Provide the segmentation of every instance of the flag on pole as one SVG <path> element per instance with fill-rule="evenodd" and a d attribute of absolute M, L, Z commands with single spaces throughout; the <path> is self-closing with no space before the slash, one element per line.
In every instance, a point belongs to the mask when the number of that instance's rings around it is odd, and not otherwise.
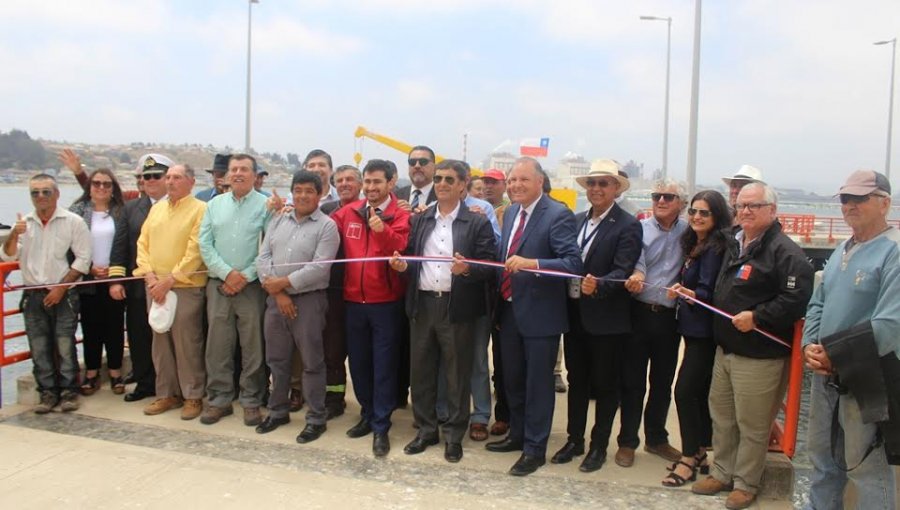
<path fill-rule="evenodd" d="M 541 157 L 547 157 L 549 148 L 549 138 L 531 138 L 529 139 L 523 139 L 520 144 L 520 155 L 524 156 Z"/>

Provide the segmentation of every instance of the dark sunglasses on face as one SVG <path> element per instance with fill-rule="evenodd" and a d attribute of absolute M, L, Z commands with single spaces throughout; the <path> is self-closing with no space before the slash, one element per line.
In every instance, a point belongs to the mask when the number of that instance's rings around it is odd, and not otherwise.
<path fill-rule="evenodd" d="M 410 167 L 418 166 L 423 167 L 428 165 L 432 161 L 428 158 L 411 158 L 407 160 Z"/>
<path fill-rule="evenodd" d="M 149 174 L 143 174 L 143 176 L 142 176 L 144 180 L 158 180 L 163 178 L 165 174 L 161 173 L 151 173 Z"/>
<path fill-rule="evenodd" d="M 111 189 L 113 185 L 112 181 L 91 181 L 91 183 L 92 187 L 96 188 L 100 188 Z"/>
<path fill-rule="evenodd" d="M 703 209 L 689 208 L 687 211 L 689 216 L 693 216 L 699 214 L 702 218 L 707 218 L 711 217 L 711 211 L 709 210 Z"/>
<path fill-rule="evenodd" d="M 858 204 L 868 202 L 872 194 L 865 195 L 840 194 L 840 204 L 844 205 L 852 203 L 853 204 Z"/>
<path fill-rule="evenodd" d="M 53 190 L 49 189 L 33 189 L 35 190 L 30 190 L 30 193 L 31 197 L 36 197 L 34 198 L 41 196 L 48 197 L 52 196 L 53 192 Z"/>
<path fill-rule="evenodd" d="M 446 184 L 451 185 L 455 184 L 456 180 L 456 177 L 452 176 L 435 175 L 433 178 L 433 182 L 436 184 L 440 184 L 442 182 L 446 182 Z"/>
<path fill-rule="evenodd" d="M 612 182 L 606 179 L 588 179 L 584 182 L 588 188 L 598 186 L 602 188 L 606 188 L 612 184 Z"/>
<path fill-rule="evenodd" d="M 673 202 L 679 195 L 672 193 L 652 193 L 651 198 L 653 202 L 658 202 L 662 199 L 664 201 L 669 202 Z"/>

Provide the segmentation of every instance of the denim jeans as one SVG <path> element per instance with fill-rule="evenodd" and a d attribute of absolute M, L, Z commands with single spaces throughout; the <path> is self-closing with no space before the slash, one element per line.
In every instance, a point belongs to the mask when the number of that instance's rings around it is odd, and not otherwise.
<path fill-rule="evenodd" d="M 49 291 L 43 290 L 25 290 L 23 294 L 21 307 L 23 311 L 26 333 L 33 362 L 33 373 L 39 392 L 51 391 L 57 394 L 64 390 L 77 391 L 77 379 L 79 368 L 74 338 L 78 321 L 79 299 L 77 292 L 70 289 L 60 302 L 49 308 L 43 306 L 43 301 Z"/>
<path fill-rule="evenodd" d="M 840 398 L 839 413 L 839 431 L 834 453 L 842 468 L 853 467 L 858 463 L 874 438 L 876 425 L 862 423 L 858 404 L 851 395 L 839 395 L 835 389 L 826 385 L 827 376 L 814 375 L 812 383 L 807 449 L 814 468 L 811 478 L 810 499 L 806 508 L 818 510 L 840 509 L 844 507 L 843 502 L 844 490 L 848 480 L 852 479 L 857 491 L 857 507 L 865 510 L 896 509 L 894 470 L 887 464 L 884 447 L 876 447 L 861 465 L 849 472 L 841 470 L 832 455 L 831 439 L 834 408 Z"/>

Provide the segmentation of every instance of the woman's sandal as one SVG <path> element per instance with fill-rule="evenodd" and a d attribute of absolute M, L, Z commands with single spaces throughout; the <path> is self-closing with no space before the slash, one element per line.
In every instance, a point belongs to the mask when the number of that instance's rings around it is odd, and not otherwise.
<path fill-rule="evenodd" d="M 80 391 L 83 396 L 89 396 L 93 394 L 100 389 L 100 378 L 99 373 L 92 377 L 85 377 L 80 387 Z"/>
<path fill-rule="evenodd" d="M 709 475 L 710 471 L 710 465 L 708 459 L 707 453 L 701 454 L 703 455 L 695 456 L 696 466 L 700 474 L 705 475 Z"/>
<path fill-rule="evenodd" d="M 114 377 L 110 376 L 110 382 L 111 388 L 114 394 L 119 395 L 124 393 L 126 388 L 125 387 L 124 379 L 120 376 Z"/>
<path fill-rule="evenodd" d="M 697 466 L 681 461 L 678 461 L 674 464 L 676 468 L 678 463 L 691 469 L 691 474 L 689 478 L 685 478 L 675 472 L 674 469 L 670 471 L 666 478 L 662 480 L 661 484 L 666 487 L 680 487 L 686 484 L 686 483 L 695 481 L 697 477 Z"/>

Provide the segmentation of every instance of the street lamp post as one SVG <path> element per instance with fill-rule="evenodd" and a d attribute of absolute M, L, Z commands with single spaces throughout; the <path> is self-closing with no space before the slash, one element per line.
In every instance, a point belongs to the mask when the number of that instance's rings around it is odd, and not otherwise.
<path fill-rule="evenodd" d="M 696 185 L 696 165 L 699 89 L 700 50 L 701 30 L 701 22 L 702 0 L 695 0 L 695 18 L 693 50 L 692 77 L 690 111 L 689 132 L 688 153 L 687 170 L 686 168 L 687 180 L 688 194 L 693 195 Z"/>
<path fill-rule="evenodd" d="M 666 71 L 665 103 L 664 112 L 664 127 L 663 146 L 662 169 L 662 177 L 667 178 L 667 156 L 668 140 L 669 118 L 669 101 L 670 79 L 671 47 L 671 27 L 672 17 L 640 16 L 640 20 L 662 21 L 666 21 L 667 25 L 667 48 Z"/>
<path fill-rule="evenodd" d="M 259 0 L 248 0 L 248 29 L 247 48 L 246 99 L 245 148 L 245 152 L 249 153 L 250 149 L 251 103 L 251 38 L 252 16 L 252 5 L 259 3 Z"/>
<path fill-rule="evenodd" d="M 888 116 L 887 139 L 886 150 L 885 175 L 890 183 L 891 152 L 892 142 L 892 125 L 893 109 L 894 87 L 896 52 L 896 44 L 897 40 L 895 36 L 893 39 L 875 42 L 874 45 L 879 45 L 892 44 L 891 72 Z"/>

